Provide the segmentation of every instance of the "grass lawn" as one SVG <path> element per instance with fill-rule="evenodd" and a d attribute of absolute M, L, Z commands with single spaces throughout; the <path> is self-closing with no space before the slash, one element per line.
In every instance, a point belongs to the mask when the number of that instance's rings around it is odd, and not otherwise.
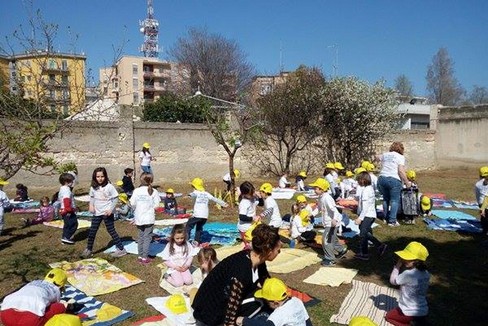
<path fill-rule="evenodd" d="M 397 228 L 388 228 L 383 225 L 374 229 L 375 235 L 388 244 L 388 252 L 380 259 L 375 256 L 368 262 L 353 260 L 354 252 L 349 252 L 346 259 L 340 260 L 338 266 L 359 269 L 356 279 L 386 285 L 395 259 L 394 251 L 402 249 L 409 242 L 414 240 L 422 242 L 431 253 L 427 261 L 432 278 L 428 296 L 430 307 L 429 321 L 433 325 L 488 325 L 488 295 L 488 246 L 480 245 L 486 238 L 480 235 L 464 234 L 453 232 L 427 230 L 424 224 L 418 220 L 416 225 L 403 225 Z M 50 263 L 63 260 L 76 261 L 85 247 L 88 229 L 79 230 L 75 235 L 76 245 L 70 246 L 60 244 L 61 230 L 40 225 L 22 228 L 21 218 L 28 216 L 16 214 L 6 214 L 4 235 L 0 237 L 0 298 L 29 281 L 44 277 Z M 134 255 L 129 255 L 116 259 L 102 253 L 110 244 L 110 238 L 102 225 L 95 242 L 95 256 L 106 259 L 118 267 L 143 279 L 144 283 L 96 298 L 134 312 L 135 316 L 121 325 L 127 325 L 144 317 L 159 314 L 144 301 L 148 297 L 168 295 L 158 286 L 161 273 L 155 260 L 149 267 L 138 264 Z M 292 287 L 303 291 L 320 299 L 321 303 L 309 309 L 313 325 L 329 325 L 330 316 L 337 312 L 352 285 L 342 285 L 335 288 L 308 284 L 301 281 L 319 269 L 318 263 L 297 272 L 276 275 Z M 451 199 L 474 201 L 473 188 L 477 178 L 477 171 L 473 169 L 418 172 L 417 176 L 420 188 L 423 192 L 444 193 Z M 236 209 L 218 210 L 212 205 L 210 221 L 236 221 Z M 116 229 L 123 239 L 137 239 L 137 229 L 126 222 L 116 221 Z M 57 189 L 57 184 L 50 188 L 30 190 L 30 197 L 37 199 L 44 195 L 51 196 Z M 162 190 L 170 186 L 177 192 L 187 193 L 191 190 L 188 185 L 162 184 Z M 293 201 L 280 200 L 281 214 L 287 213 Z M 217 182 L 207 184 L 207 190 L 213 191 L 215 187 L 223 188 L 223 184 Z M 193 203 L 187 198 L 179 199 L 179 204 L 191 208 Z M 358 238 L 348 241 L 349 248 L 356 250 Z M 257 189 L 263 180 L 252 180 Z M 466 210 L 471 214 L 477 216 L 479 212 Z M 83 191 L 81 184 L 76 192 Z"/>

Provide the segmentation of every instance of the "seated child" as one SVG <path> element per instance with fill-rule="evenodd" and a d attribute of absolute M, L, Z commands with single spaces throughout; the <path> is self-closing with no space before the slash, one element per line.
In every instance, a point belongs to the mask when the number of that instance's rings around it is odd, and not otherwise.
<path fill-rule="evenodd" d="M 41 206 L 40 205 L 40 210 L 36 218 L 32 220 L 28 219 L 23 219 L 24 222 L 26 226 L 38 224 L 51 221 L 54 219 L 54 208 L 50 203 L 49 197 L 45 196 L 41 198 L 40 202 Z"/>
<path fill-rule="evenodd" d="M 164 209 L 165 213 L 169 214 L 174 215 L 178 214 L 177 209 L 177 202 L 175 197 L 174 196 L 174 191 L 171 187 L 166 190 L 166 196 L 164 199 Z"/>
<path fill-rule="evenodd" d="M 296 180 L 296 190 L 299 191 L 304 191 L 308 190 L 308 187 L 306 187 L 304 181 L 307 177 L 307 175 L 305 171 L 302 171 L 297 175 Z"/>
<path fill-rule="evenodd" d="M 354 178 L 354 173 L 351 171 L 346 171 L 345 176 L 345 178 L 341 181 L 340 185 L 341 189 L 341 197 L 343 198 L 347 198 L 349 197 L 356 192 L 357 185 L 358 185 L 356 180 Z"/>
<path fill-rule="evenodd" d="M 289 296 L 287 287 L 279 278 L 267 278 L 264 282 L 263 287 L 255 292 L 255 297 L 258 298 L 263 299 L 273 311 L 267 318 L 259 317 L 251 319 L 247 317 L 238 317 L 236 321 L 236 325 L 271 326 L 299 325 L 312 326 L 308 313 L 302 301 L 298 298 Z"/>
<path fill-rule="evenodd" d="M 315 237 L 317 233 L 313 229 L 313 225 L 311 222 L 312 215 L 306 209 L 302 209 L 294 215 L 291 225 L 291 235 L 292 239 L 297 240 L 304 242 L 315 242 Z"/>
<path fill-rule="evenodd" d="M 175 287 L 179 287 L 185 285 L 189 285 L 193 283 L 192 275 L 190 269 L 193 257 L 193 246 L 188 242 L 187 233 L 183 224 L 177 224 L 172 229 L 169 241 L 162 253 L 162 258 L 168 269 L 166 273 L 168 282 Z"/>
<path fill-rule="evenodd" d="M 287 179 L 288 173 L 286 172 L 284 172 L 281 176 L 279 180 L 279 188 L 283 189 L 284 188 L 290 188 L 291 184 Z"/>
<path fill-rule="evenodd" d="M 122 193 L 117 196 L 119 200 L 115 208 L 115 212 L 114 217 L 117 221 L 119 219 L 122 220 L 132 220 L 134 217 L 133 210 L 131 206 L 130 205 L 128 196 L 126 193 Z"/>
<path fill-rule="evenodd" d="M 16 185 L 17 190 L 16 191 L 16 195 L 14 199 L 16 201 L 24 202 L 25 201 L 29 200 L 28 193 L 28 188 L 24 185 L 19 183 L 19 184 Z"/>
<path fill-rule="evenodd" d="M 420 213 L 424 216 L 431 216 L 432 214 L 431 209 L 432 211 L 433 204 L 433 200 L 427 196 L 423 195 L 422 194 L 420 201 Z"/>

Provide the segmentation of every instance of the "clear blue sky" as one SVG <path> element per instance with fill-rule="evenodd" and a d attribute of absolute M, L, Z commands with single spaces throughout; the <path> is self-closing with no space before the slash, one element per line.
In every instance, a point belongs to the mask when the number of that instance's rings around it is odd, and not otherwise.
<path fill-rule="evenodd" d="M 469 92 L 474 84 L 488 87 L 488 0 L 440 0 L 436 1 L 426 0 L 369 0 L 304 0 L 300 1 L 282 0 L 154 0 L 155 16 L 160 22 L 159 45 L 164 49 L 161 58 L 168 59 L 166 50 L 174 45 L 177 38 L 185 35 L 189 27 L 206 27 L 209 32 L 220 34 L 227 38 L 236 40 L 260 74 L 273 74 L 279 71 L 281 46 L 283 70 L 294 70 L 301 64 L 321 67 L 328 76 L 332 73 L 337 48 L 339 75 L 353 75 L 371 82 L 383 79 L 392 87 L 395 78 L 404 73 L 413 83 L 415 94 L 425 95 L 425 77 L 428 65 L 439 48 L 446 47 L 454 64 L 456 78 Z M 80 36 L 75 47 L 86 54 L 88 67 L 93 70 L 93 75 L 97 78 L 99 68 L 112 62 L 114 55 L 113 46 L 117 47 L 127 40 L 123 54 L 139 55 L 138 49 L 144 40 L 137 24 L 146 17 L 146 0 L 34 0 L 34 7 L 41 10 L 46 21 L 57 23 L 60 29 L 54 48 L 65 52 L 71 49 L 68 40 L 67 27 Z M 21 24 L 26 25 L 27 11 L 23 0 L 2 0 L 0 15 L 1 42 Z"/>

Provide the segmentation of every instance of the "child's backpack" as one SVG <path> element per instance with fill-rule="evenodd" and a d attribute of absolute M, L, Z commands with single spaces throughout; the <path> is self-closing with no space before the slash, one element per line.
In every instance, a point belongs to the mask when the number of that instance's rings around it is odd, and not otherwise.
<path fill-rule="evenodd" d="M 418 189 L 416 188 L 406 188 L 401 190 L 401 208 L 402 212 L 405 217 L 415 217 L 419 215 Z"/>

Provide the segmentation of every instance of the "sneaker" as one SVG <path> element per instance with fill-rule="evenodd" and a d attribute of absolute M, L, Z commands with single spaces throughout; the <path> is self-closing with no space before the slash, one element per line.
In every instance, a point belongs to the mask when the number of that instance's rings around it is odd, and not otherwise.
<path fill-rule="evenodd" d="M 93 256 L 92 251 L 88 249 L 85 249 L 80 255 L 81 258 L 88 258 Z"/>
<path fill-rule="evenodd" d="M 72 240 L 64 238 L 62 238 L 61 241 L 62 243 L 67 244 L 73 244 L 76 243 Z"/>
<path fill-rule="evenodd" d="M 336 258 L 339 259 L 344 258 L 346 254 L 348 251 L 347 247 L 346 249 L 345 247 L 340 253 L 336 255 Z"/>
<path fill-rule="evenodd" d="M 141 259 L 138 259 L 138 262 L 144 265 L 147 265 L 151 263 L 152 261 L 152 259 L 150 258 L 144 258 L 138 257 Z"/>
<path fill-rule="evenodd" d="M 335 261 L 325 260 L 324 259 L 321 263 L 321 265 L 325 267 L 330 266 L 334 266 L 336 265 Z"/>
<path fill-rule="evenodd" d="M 126 255 L 127 253 L 128 252 L 124 249 L 121 250 L 117 248 L 114 252 L 110 254 L 113 257 L 121 257 Z"/>
<path fill-rule="evenodd" d="M 359 254 L 357 254 L 353 257 L 356 259 L 365 260 L 363 261 L 368 261 L 369 259 L 369 255 L 366 255 L 358 253 Z"/>
<path fill-rule="evenodd" d="M 388 223 L 388 226 L 393 227 L 397 227 L 401 225 L 397 222 L 392 222 L 394 223 Z"/>
<path fill-rule="evenodd" d="M 387 245 L 385 244 L 381 244 L 378 248 L 377 250 L 380 256 L 383 256 L 386 251 L 387 247 Z"/>

